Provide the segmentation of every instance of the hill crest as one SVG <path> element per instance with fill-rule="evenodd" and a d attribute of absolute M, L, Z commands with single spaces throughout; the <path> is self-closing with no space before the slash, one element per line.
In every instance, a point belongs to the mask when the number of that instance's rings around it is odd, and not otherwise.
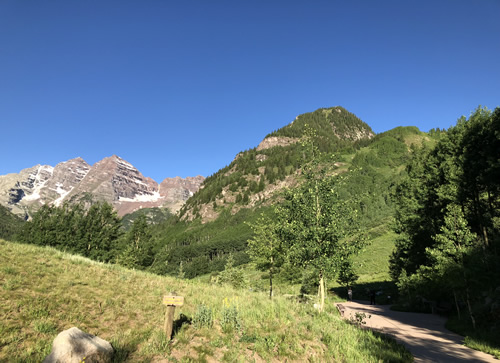
<path fill-rule="evenodd" d="M 304 161 L 300 141 L 307 129 L 312 128 L 317 132 L 316 142 L 321 151 L 330 153 L 347 148 L 356 148 L 357 143 L 368 142 L 376 135 L 370 127 L 356 116 L 340 106 L 328 108 L 321 108 L 316 111 L 299 115 L 289 124 L 265 136 L 257 147 L 238 153 L 230 165 L 218 171 L 206 179 L 199 191 L 191 198 L 187 202 L 180 212 L 181 218 L 185 220 L 192 220 L 200 217 L 203 222 L 214 221 L 225 207 L 230 207 L 233 214 L 241 209 L 270 204 L 274 193 L 284 188 L 296 184 L 301 165 Z"/>

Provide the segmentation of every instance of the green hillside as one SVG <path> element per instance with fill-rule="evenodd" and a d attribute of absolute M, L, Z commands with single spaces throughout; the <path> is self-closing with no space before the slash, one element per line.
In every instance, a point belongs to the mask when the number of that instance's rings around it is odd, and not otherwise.
<path fill-rule="evenodd" d="M 0 240 L 0 361 L 19 362 L 39 362 L 50 352 L 52 341 L 59 332 L 74 326 L 111 342 L 116 351 L 115 361 L 143 362 L 150 361 L 216 361 L 223 362 L 246 361 L 313 361 L 412 362 L 412 356 L 401 346 L 378 334 L 358 328 L 341 320 L 329 299 L 326 313 L 318 314 L 309 302 L 278 296 L 271 301 L 265 294 L 248 290 L 159 276 L 114 265 L 101 264 L 84 258 L 60 252 L 52 248 L 18 244 Z M 166 343 L 162 330 L 166 308 L 161 304 L 162 296 L 171 291 L 185 297 L 185 305 L 176 309 L 173 341 Z"/>
<path fill-rule="evenodd" d="M 44 206 L 26 224 L 0 209 L 0 232 L 26 243 L 50 246 L 115 265 L 103 265 L 52 250 L 0 242 L 0 278 L 2 301 L 9 301 L 0 313 L 5 318 L 0 326 L 0 361 L 12 354 L 22 354 L 17 361 L 35 360 L 44 355 L 55 332 L 75 322 L 114 341 L 121 359 L 141 360 L 160 359 L 166 352 L 179 360 L 288 360 L 397 361 L 402 357 L 384 355 L 370 336 L 346 334 L 327 300 L 327 314 L 317 315 L 307 302 L 307 295 L 322 292 L 326 278 L 330 292 L 344 297 L 347 285 L 353 285 L 357 299 L 367 299 L 370 289 L 381 293 L 379 303 L 399 301 L 399 309 L 427 311 L 437 308 L 458 316 L 451 325 L 467 336 L 466 344 L 498 355 L 498 262 L 500 198 L 498 152 L 500 145 L 500 110 L 477 109 L 468 119 L 462 117 L 453 128 L 425 133 L 414 127 L 399 127 L 374 136 L 362 121 L 339 106 L 301 115 L 291 124 L 268 135 L 259 147 L 239 153 L 232 163 L 205 180 L 202 188 L 187 202 L 177 216 L 150 209 L 121 219 L 106 202 L 87 209 L 80 205 Z M 149 321 L 162 318 L 153 305 L 168 288 L 194 298 L 178 319 L 191 322 L 179 330 L 173 346 L 161 343 L 161 332 Z M 276 298 L 272 303 L 264 298 L 271 281 Z M 145 271 L 128 271 L 118 265 Z M 85 313 L 74 311 L 85 306 Z"/>
<path fill-rule="evenodd" d="M 136 211 L 123 216 L 122 220 L 123 228 L 127 231 L 131 228 L 133 223 L 139 216 L 144 215 L 146 219 L 149 224 L 154 225 L 161 224 L 173 217 L 172 213 L 168 209 L 155 207 L 156 208 L 142 208 Z"/>
<path fill-rule="evenodd" d="M 308 157 L 298 139 L 303 136 L 305 128 L 313 128 L 317 134 L 315 142 L 322 152 L 328 153 L 352 151 L 358 149 L 373 133 L 370 127 L 354 115 L 339 106 L 328 109 L 320 109 L 314 112 L 301 115 L 292 123 L 266 136 L 266 140 L 272 136 L 292 138 L 283 146 L 273 147 L 262 149 L 255 148 L 239 153 L 232 163 L 207 178 L 203 184 L 203 188 L 187 201 L 180 213 L 181 217 L 187 214 L 195 217 L 201 217 L 203 207 L 208 205 L 214 209 L 216 215 L 218 206 L 224 207 L 232 203 L 239 207 L 252 206 L 260 203 L 267 198 L 265 191 L 271 189 L 289 176 L 294 175 Z"/>
<path fill-rule="evenodd" d="M 158 227 L 156 232 L 157 252 L 153 271 L 160 273 L 176 274 L 182 261 L 184 270 L 190 277 L 222 270 L 229 253 L 233 255 L 237 264 L 249 262 L 246 253 L 246 242 L 252 233 L 246 222 L 254 222 L 258 214 L 268 211 L 279 202 L 281 188 L 295 186 L 300 180 L 300 168 L 310 157 L 300 141 L 259 150 L 255 148 L 240 153 L 231 164 L 206 179 L 201 189 L 187 201 L 180 213 L 180 219 Z M 349 182 L 342 191 L 342 198 L 360 197 L 361 227 L 376 244 L 383 244 L 384 255 L 380 255 L 380 270 L 375 273 L 388 279 L 387 261 L 394 246 L 394 234 L 388 234 L 383 238 L 378 238 L 381 232 L 371 233 L 375 229 L 389 231 L 393 219 L 394 209 L 391 194 L 394 186 L 404 171 L 404 165 L 409 160 L 412 148 L 426 144 L 434 144 L 440 133 L 428 134 L 420 131 L 415 127 L 399 127 L 371 138 L 365 137 L 356 140 L 353 135 L 373 135 L 370 127 L 354 115 L 341 107 L 335 107 L 301 115 L 291 124 L 265 137 L 285 137 L 299 139 L 307 128 L 314 127 L 316 134 L 314 142 L 323 152 L 323 164 L 329 164 L 334 173 L 344 173 L 349 171 Z M 363 273 L 364 266 L 358 262 L 359 272 Z"/>
<path fill-rule="evenodd" d="M 371 128 L 354 114 L 339 106 L 328 108 L 321 108 L 316 111 L 299 115 L 292 123 L 267 135 L 266 138 L 271 136 L 298 138 L 302 137 L 308 127 L 312 128 L 317 131 L 318 138 L 322 140 L 319 144 L 319 149 L 326 152 L 337 150 L 351 146 L 351 142 L 368 138 L 368 136 L 374 134 Z"/>
<path fill-rule="evenodd" d="M 227 166 L 206 179 L 201 189 L 187 201 L 177 217 L 158 209 L 142 210 L 119 219 L 107 205 L 98 205 L 87 211 L 75 205 L 42 208 L 18 236 L 22 242 L 52 246 L 101 261 L 114 262 L 164 275 L 177 275 L 181 273 L 190 278 L 210 274 L 215 275 L 224 269 L 230 257 L 236 266 L 248 263 L 247 244 L 253 233 L 249 225 L 262 213 L 269 216 L 282 197 L 282 190 L 301 184 L 302 166 L 309 162 L 312 156 L 301 140 L 307 130 L 315 131 L 310 141 L 322 152 L 319 161 L 332 174 L 345 174 L 349 180 L 338 190 L 341 200 L 358 199 L 359 229 L 368 235 L 368 242 L 384 245 L 379 249 L 386 254 L 377 254 L 380 263 L 371 264 L 380 267 L 378 271 L 372 271 L 372 276 L 388 277 L 386 262 L 394 245 L 394 235 L 389 233 L 394 214 L 392 190 L 404 173 L 404 165 L 409 159 L 415 145 L 432 144 L 440 137 L 438 132 L 426 134 L 413 127 L 400 127 L 375 136 L 370 127 L 353 114 L 338 106 L 300 115 L 289 125 L 267 135 L 261 146 L 242 152 Z M 291 275 L 285 271 L 286 277 L 299 284 L 305 270 Z M 365 265 L 361 262 L 355 263 L 359 275 L 364 273 Z"/>

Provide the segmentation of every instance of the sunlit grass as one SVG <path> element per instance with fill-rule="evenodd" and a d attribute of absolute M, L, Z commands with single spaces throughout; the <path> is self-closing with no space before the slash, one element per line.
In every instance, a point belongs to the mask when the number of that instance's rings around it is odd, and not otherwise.
<path fill-rule="evenodd" d="M 389 258 L 394 248 L 394 243 L 396 236 L 395 232 L 389 231 L 371 240 L 369 245 L 367 245 L 361 253 L 354 258 L 356 270 L 360 277 L 360 282 L 385 281 L 390 279 L 389 270 Z"/>
<path fill-rule="evenodd" d="M 74 326 L 111 342 L 116 350 L 115 361 L 146 361 L 166 359 L 170 361 L 309 361 L 326 362 L 331 361 L 368 362 L 391 361 L 411 361 L 411 356 L 402 347 L 369 331 L 357 328 L 341 320 L 330 299 L 325 314 L 318 314 L 310 303 L 301 303 L 296 299 L 278 295 L 271 301 L 265 292 L 246 289 L 236 290 L 228 286 L 219 286 L 197 281 L 175 279 L 98 263 L 51 249 L 0 241 L 0 328 L 0 361 L 41 361 L 50 352 L 52 341 L 59 332 Z M 165 308 L 161 302 L 163 294 L 172 291 L 185 297 L 184 306 L 176 309 L 173 340 L 166 343 L 163 331 Z M 202 304 L 211 310 L 212 325 L 196 325 L 193 321 Z"/>

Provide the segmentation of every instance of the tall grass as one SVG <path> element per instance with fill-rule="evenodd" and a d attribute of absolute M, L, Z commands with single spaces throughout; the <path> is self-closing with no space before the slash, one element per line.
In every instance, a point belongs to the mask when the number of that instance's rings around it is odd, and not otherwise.
<path fill-rule="evenodd" d="M 411 361 L 412 357 L 404 348 L 393 341 L 366 330 L 360 329 L 341 320 L 331 301 L 324 314 L 318 314 L 310 304 L 300 302 L 296 299 L 277 295 L 271 302 L 266 293 L 213 285 L 197 281 L 175 279 L 122 268 L 118 266 L 102 264 L 47 248 L 17 244 L 0 240 L 0 357 L 0 361 L 39 362 L 50 352 L 52 341 L 59 332 L 74 326 L 111 342 L 116 350 L 115 360 L 136 362 L 156 360 L 179 361 L 293 361 L 398 362 Z M 176 309 L 173 340 L 167 343 L 162 331 L 165 309 L 161 302 L 163 294 L 172 291 L 185 297 L 184 306 Z"/>

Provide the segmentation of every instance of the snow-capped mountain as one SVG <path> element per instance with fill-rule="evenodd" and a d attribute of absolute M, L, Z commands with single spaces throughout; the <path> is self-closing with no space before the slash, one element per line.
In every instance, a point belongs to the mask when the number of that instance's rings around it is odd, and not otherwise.
<path fill-rule="evenodd" d="M 117 210 L 119 215 L 127 214 L 141 208 L 162 207 L 168 207 L 172 212 L 176 212 L 189 197 L 198 190 L 204 179 L 202 176 L 183 178 L 167 178 L 160 184 L 150 178 L 144 177 L 134 166 L 117 156 L 113 155 L 102 160 L 91 166 L 81 158 L 76 158 L 58 164 L 54 167 L 46 165 L 39 165 L 23 170 L 19 173 L 0 176 L 0 203 L 8 207 L 14 213 L 25 216 L 40 208 L 43 204 L 60 205 L 67 200 L 72 203 L 80 201 L 106 201 L 112 204 Z"/>

